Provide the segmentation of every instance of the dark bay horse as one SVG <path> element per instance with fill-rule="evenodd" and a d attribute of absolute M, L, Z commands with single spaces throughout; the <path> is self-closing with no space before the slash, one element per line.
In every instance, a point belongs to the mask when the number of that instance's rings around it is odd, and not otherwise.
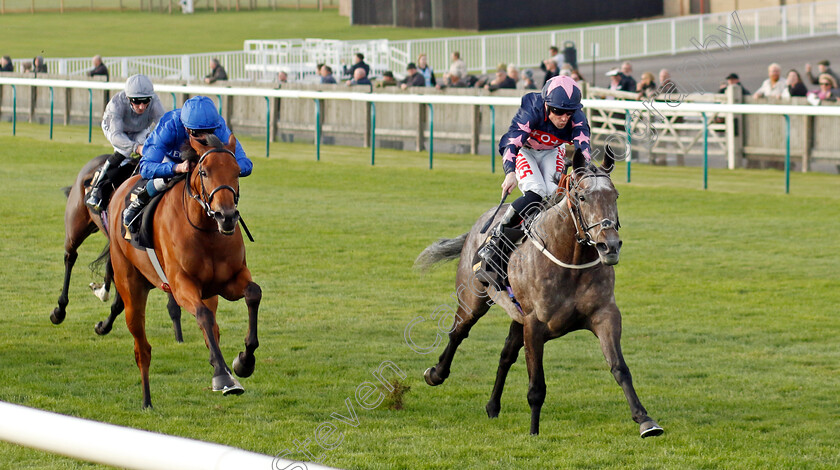
<path fill-rule="evenodd" d="M 601 168 L 589 166 L 579 150 L 575 155 L 567 189 L 559 188 L 549 206 L 531 225 L 528 239 L 510 257 L 508 278 L 521 310 L 511 300 L 506 289 L 491 285 L 485 289 L 474 277 L 472 262 L 474 254 L 486 237 L 478 232 L 491 216 L 491 211 L 486 212 L 466 234 L 454 239 L 442 239 L 428 247 L 417 259 L 416 266 L 426 268 L 442 260 L 460 258 L 456 280 L 459 303 L 449 341 L 437 364 L 424 373 L 427 384 L 435 386 L 442 384 L 450 374 L 450 367 L 457 348 L 468 335 L 471 328 L 488 310 L 493 301 L 501 306 L 513 320 L 501 354 L 495 384 L 486 408 L 489 417 L 496 418 L 501 408 L 500 400 L 508 371 L 524 345 L 529 379 L 527 398 L 531 409 L 531 434 L 538 434 L 540 414 L 546 393 L 543 365 L 544 342 L 581 329 L 591 330 L 598 338 L 604 355 L 614 377 L 623 390 L 630 407 L 633 420 L 640 424 L 641 438 L 662 434 L 662 428 L 648 416 L 633 387 L 631 375 L 620 350 L 621 316 L 614 297 L 614 265 L 618 263 L 621 244 L 618 232 L 617 192 L 609 177 L 613 164 L 612 152 L 608 151 Z"/>
<path fill-rule="evenodd" d="M 219 344 L 219 329 L 215 318 L 219 295 L 232 302 L 244 298 L 250 316 L 244 351 L 233 361 L 233 369 L 239 377 L 248 377 L 253 373 L 255 364 L 254 351 L 258 348 L 257 317 L 262 291 L 252 279 L 246 264 L 244 243 L 238 226 L 239 168 L 234 155 L 236 141 L 232 134 L 226 146 L 214 134 L 206 135 L 206 143 L 190 136 L 190 145 L 195 151 L 186 158 L 196 166 L 186 178 L 176 183 L 162 197 L 153 218 L 153 238 L 163 272 L 176 302 L 194 315 L 203 332 L 213 368 L 212 389 L 226 394 L 240 394 L 245 391 L 231 373 L 222 355 Z M 135 358 L 140 371 L 143 390 L 143 408 L 151 407 L 149 376 L 151 348 L 145 334 L 145 310 L 147 295 L 152 288 L 163 285 L 165 281 L 159 277 L 146 252 L 135 248 L 123 237 L 121 217 L 113 217 L 109 220 L 110 254 L 116 288 L 124 300 L 126 323 L 135 340 Z M 139 176 L 135 176 L 116 191 L 109 205 L 110 214 L 121 214 L 124 208 L 126 194 Z"/>
<path fill-rule="evenodd" d="M 65 271 L 62 291 L 58 299 L 58 304 L 49 317 L 53 324 L 61 324 L 66 316 L 66 308 L 69 302 L 69 287 L 72 270 L 78 255 L 78 248 L 92 234 L 98 231 L 107 234 L 101 217 L 89 209 L 84 202 L 86 197 L 85 191 L 95 173 L 110 156 L 110 153 L 96 157 L 83 166 L 73 184 L 66 190 L 67 200 L 65 212 L 65 253 L 64 257 Z M 104 335 L 110 332 L 115 318 L 124 310 L 124 304 L 118 292 L 111 306 L 109 317 L 103 322 L 96 323 L 95 330 L 97 334 Z M 173 324 L 176 342 L 183 342 L 180 319 L 182 311 L 170 294 L 167 307 Z M 110 263 L 106 263 L 105 279 L 101 286 L 91 285 L 97 297 L 104 301 L 108 300 L 113 275 Z M 125 171 L 132 171 L 128 167 Z"/>

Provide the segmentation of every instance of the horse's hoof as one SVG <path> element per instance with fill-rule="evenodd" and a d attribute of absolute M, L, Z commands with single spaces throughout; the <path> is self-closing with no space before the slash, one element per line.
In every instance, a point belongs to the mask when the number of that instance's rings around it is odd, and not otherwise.
<path fill-rule="evenodd" d="M 107 302 L 110 296 L 109 292 L 105 289 L 104 284 L 93 282 L 89 284 L 90 289 L 93 291 L 94 295 L 98 298 L 103 302 Z"/>
<path fill-rule="evenodd" d="M 95 325 L 95 330 L 96 334 L 102 336 L 106 335 L 110 332 L 112 328 L 111 325 L 106 325 L 102 320 Z"/>
<path fill-rule="evenodd" d="M 244 393 L 244 389 L 235 377 L 229 374 L 213 377 L 212 382 L 212 391 L 221 391 L 224 396 L 231 395 L 229 394 L 238 395 Z"/>
<path fill-rule="evenodd" d="M 435 386 L 439 385 L 443 383 L 445 379 L 444 379 L 437 375 L 435 367 L 432 367 L 427 369 L 424 373 L 424 377 L 427 384 L 431 386 Z"/>
<path fill-rule="evenodd" d="M 66 314 L 63 310 L 62 312 L 57 306 L 51 314 L 50 317 L 51 322 L 56 325 L 61 324 L 65 318 Z"/>
<path fill-rule="evenodd" d="M 640 434 L 642 438 L 652 437 L 662 435 L 664 431 L 654 420 L 650 419 L 640 424 Z"/>
<path fill-rule="evenodd" d="M 254 371 L 255 367 L 255 358 L 252 354 L 249 359 L 245 354 L 245 352 L 240 352 L 238 356 L 234 359 L 233 364 L 233 369 L 237 376 L 244 378 L 251 376 Z"/>
<path fill-rule="evenodd" d="M 500 410 L 500 404 L 495 403 L 491 401 L 489 401 L 485 407 L 487 414 L 489 418 L 497 418 L 499 414 Z"/>

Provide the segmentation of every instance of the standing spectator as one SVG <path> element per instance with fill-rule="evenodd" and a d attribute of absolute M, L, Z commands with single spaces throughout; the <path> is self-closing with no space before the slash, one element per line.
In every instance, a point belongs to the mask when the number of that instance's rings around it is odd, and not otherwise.
<path fill-rule="evenodd" d="M 779 64 L 773 62 L 768 68 L 768 79 L 764 81 L 762 85 L 757 92 L 753 95 L 756 98 L 766 97 L 780 98 L 787 84 L 785 79 L 780 78 L 781 70 Z"/>
<path fill-rule="evenodd" d="M 800 97 L 804 97 L 807 95 L 808 91 L 799 74 L 795 69 L 791 69 L 787 76 L 787 85 L 783 91 L 781 97 L 783 98 Z"/>
<path fill-rule="evenodd" d="M 353 79 L 345 83 L 349 86 L 356 85 L 372 85 L 363 68 L 360 67 L 355 69 Z"/>
<path fill-rule="evenodd" d="M 382 75 L 382 79 L 378 84 L 377 82 L 377 87 L 383 87 L 397 86 L 398 84 L 394 77 L 393 73 L 390 71 L 385 71 Z"/>
<path fill-rule="evenodd" d="M 449 73 L 443 82 L 436 85 L 436 89 L 451 88 L 465 88 L 469 87 L 469 83 L 466 79 L 462 79 L 457 73 Z"/>
<path fill-rule="evenodd" d="M 451 54 L 451 64 L 449 70 L 449 74 L 457 73 L 459 77 L 463 79 L 463 78 L 467 76 L 467 68 L 465 63 L 460 57 L 460 52 L 456 51 Z"/>
<path fill-rule="evenodd" d="M 739 76 L 735 73 L 730 73 L 726 78 L 726 82 L 722 84 L 720 88 L 718 93 L 724 94 L 729 85 L 734 85 L 740 86 L 742 92 L 742 96 L 746 96 L 750 94 L 748 90 L 744 88 L 742 83 L 740 81 Z"/>
<path fill-rule="evenodd" d="M 102 61 L 102 57 L 99 55 L 97 55 L 92 58 L 92 64 L 94 68 L 88 72 L 88 76 L 105 76 L 107 81 L 109 81 L 109 72 L 107 68 Z"/>
<path fill-rule="evenodd" d="M 638 92 L 638 99 L 650 98 L 656 95 L 657 91 L 657 87 L 654 79 L 654 75 L 650 72 L 644 72 L 641 76 L 641 81 L 637 85 L 636 91 Z"/>
<path fill-rule="evenodd" d="M 425 87 L 425 80 L 423 76 L 419 73 L 415 64 L 413 63 L 409 63 L 406 70 L 407 74 L 405 78 L 401 82 L 401 89 L 405 90 L 409 87 Z"/>
<path fill-rule="evenodd" d="M 506 70 L 508 77 L 509 77 L 514 80 L 517 84 L 520 80 L 520 78 L 519 71 L 515 65 L 511 64 L 507 66 L 507 70 Z"/>
<path fill-rule="evenodd" d="M 612 69 L 605 74 L 610 80 L 610 84 L 608 87 L 609 90 L 620 91 L 620 86 L 622 75 L 619 69 Z M 615 96 L 608 96 L 607 99 L 615 99 Z"/>
<path fill-rule="evenodd" d="M 282 71 L 279 71 L 277 76 L 278 80 L 278 83 L 281 85 L 288 83 L 288 76 L 286 72 L 281 70 Z"/>
<path fill-rule="evenodd" d="M 556 62 L 552 59 L 547 59 L 542 62 L 541 69 L 545 70 L 544 85 L 552 78 L 559 75 L 559 71 Z"/>
<path fill-rule="evenodd" d="M 0 59 L 0 72 L 14 72 L 14 69 L 12 61 L 10 57 L 11 56 L 6 55 L 1 58 Z"/>
<path fill-rule="evenodd" d="M 840 83 L 840 79 L 830 68 L 830 64 L 829 60 L 823 60 L 818 62 L 819 75 L 826 73 L 830 75 L 834 78 L 834 81 Z M 812 74 L 812 68 L 810 63 L 806 63 L 805 68 L 806 73 L 807 77 L 812 84 L 818 84 L 819 80 L 818 77 L 814 77 Z"/>
<path fill-rule="evenodd" d="M 47 66 L 44 60 L 43 56 L 36 56 L 33 60 L 33 69 L 35 73 L 48 73 Z"/>
<path fill-rule="evenodd" d="M 484 85 L 484 88 L 489 91 L 494 91 L 501 88 L 508 89 L 516 89 L 516 81 L 507 75 L 507 68 L 504 64 L 500 64 L 496 72 L 496 77 L 490 82 Z"/>
<path fill-rule="evenodd" d="M 321 77 L 320 80 L 320 84 L 338 84 L 334 76 L 333 77 L 333 72 L 331 68 L 327 65 L 323 65 L 320 69 L 320 73 Z"/>
<path fill-rule="evenodd" d="M 549 46 L 550 57 L 541 63 L 540 67 L 543 72 L 547 72 L 549 65 L 547 61 L 550 60 L 554 62 L 556 66 L 556 70 L 560 70 L 564 64 L 563 56 L 559 50 L 556 46 Z M 551 78 L 547 77 L 544 81 L 548 81 Z"/>
<path fill-rule="evenodd" d="M 523 78 L 522 82 L 524 90 L 533 90 L 538 89 L 536 85 L 533 78 L 533 70 L 527 69 L 522 72 Z"/>
<path fill-rule="evenodd" d="M 822 101 L 836 101 L 838 97 L 838 83 L 833 76 L 827 73 L 825 73 L 818 76 L 819 90 L 812 91 L 809 96 L 814 96 Z"/>
<path fill-rule="evenodd" d="M 631 92 L 635 92 L 637 89 L 637 85 L 636 81 L 632 76 L 633 71 L 632 64 L 628 61 L 626 61 L 621 64 L 620 73 L 621 71 L 621 80 L 619 86 L 619 90 L 624 91 Z"/>
<path fill-rule="evenodd" d="M 429 66 L 427 62 L 427 58 L 426 54 L 419 54 L 417 63 L 418 67 L 418 71 L 424 78 L 426 87 L 433 87 L 436 85 L 436 81 L 433 69 Z"/>
<path fill-rule="evenodd" d="M 221 80 L 225 81 L 229 79 L 224 68 L 221 66 L 219 61 L 215 58 L 210 60 L 211 73 L 204 77 L 204 82 L 210 84 Z"/>
<path fill-rule="evenodd" d="M 24 73 L 31 73 L 33 70 L 33 63 L 31 62 L 24 62 L 21 66 L 21 72 Z"/>
<path fill-rule="evenodd" d="M 354 56 L 354 64 L 348 68 L 347 66 L 343 66 L 343 75 L 355 77 L 355 73 L 356 69 L 361 68 L 365 71 L 365 76 L 369 76 L 370 72 L 370 68 L 368 64 L 364 62 L 364 53 L 356 53 Z"/>

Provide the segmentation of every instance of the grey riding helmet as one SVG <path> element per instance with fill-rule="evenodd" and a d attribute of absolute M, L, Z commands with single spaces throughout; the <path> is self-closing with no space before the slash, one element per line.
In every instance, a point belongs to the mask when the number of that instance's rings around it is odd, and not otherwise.
<path fill-rule="evenodd" d="M 136 74 L 127 79 L 125 87 L 125 93 L 127 98 L 150 98 L 155 95 L 153 85 L 150 79 L 146 76 L 142 74 Z"/>

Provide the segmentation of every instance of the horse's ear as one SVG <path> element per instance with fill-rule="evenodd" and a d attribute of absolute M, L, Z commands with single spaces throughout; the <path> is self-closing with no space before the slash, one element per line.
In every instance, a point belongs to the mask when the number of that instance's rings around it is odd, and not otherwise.
<path fill-rule="evenodd" d="M 605 146 L 605 156 L 601 165 L 602 170 L 609 174 L 613 170 L 615 166 L 615 162 L 614 153 L 608 142 Z"/>
<path fill-rule="evenodd" d="M 236 143 L 236 139 L 233 133 L 231 133 L 228 141 L 226 146 L 225 146 L 227 150 L 228 150 L 235 153 Z"/>
<path fill-rule="evenodd" d="M 581 149 L 577 149 L 574 156 L 573 161 L 573 170 L 584 170 L 586 167 L 586 159 Z"/>

